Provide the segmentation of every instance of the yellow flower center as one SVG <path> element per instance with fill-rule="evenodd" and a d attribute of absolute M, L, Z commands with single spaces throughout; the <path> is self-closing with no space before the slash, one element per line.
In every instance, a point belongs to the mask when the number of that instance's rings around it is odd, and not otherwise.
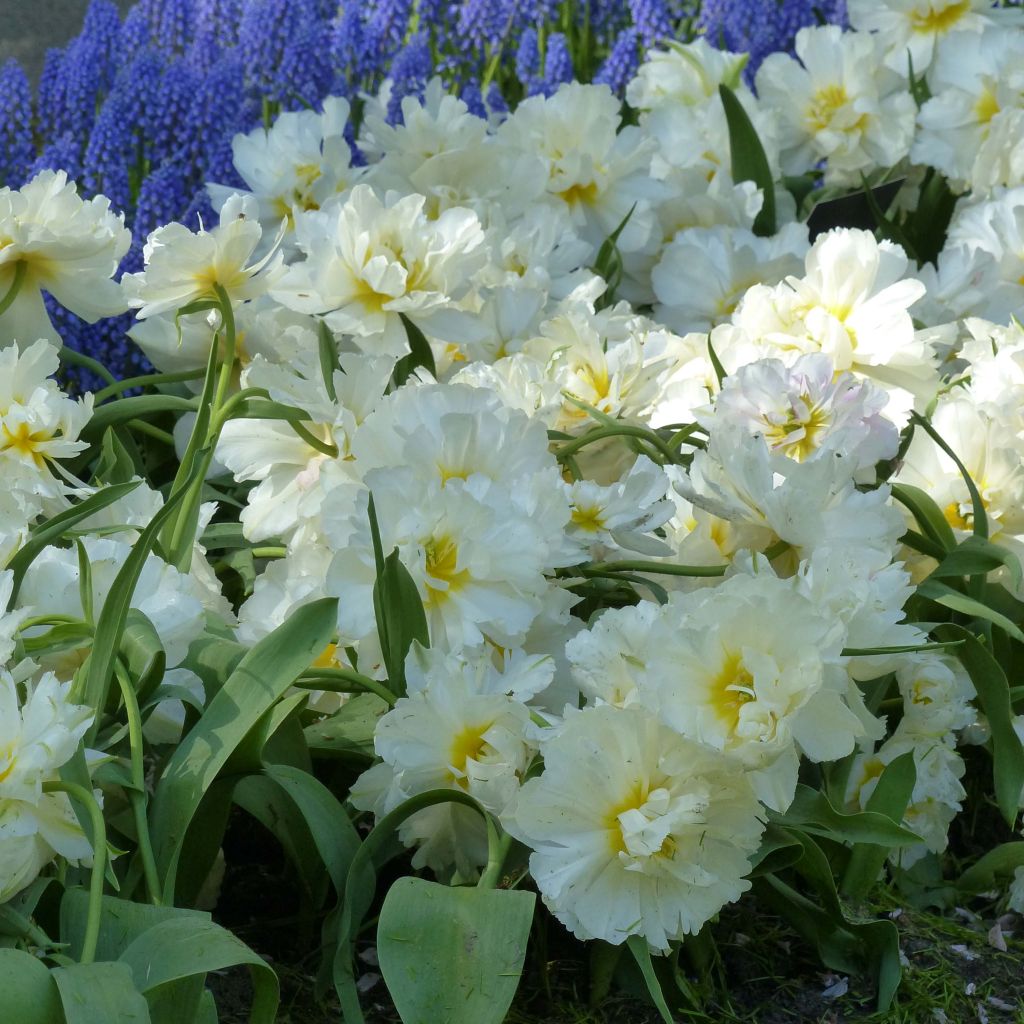
<path fill-rule="evenodd" d="M 574 506 L 572 512 L 572 522 L 580 529 L 586 532 L 594 533 L 598 532 L 604 528 L 603 510 L 597 506 L 584 507 Z"/>
<path fill-rule="evenodd" d="M 806 113 L 806 118 L 813 132 L 819 132 L 828 128 L 835 114 L 848 102 L 849 98 L 844 86 L 838 83 L 834 83 L 823 87 L 815 92 Z"/>
<path fill-rule="evenodd" d="M 738 725 L 741 708 L 746 704 L 756 699 L 753 677 L 744 665 L 741 654 L 727 651 L 721 667 L 712 681 L 711 692 L 711 703 L 714 710 L 731 731 Z"/>
<path fill-rule="evenodd" d="M 943 510 L 944 518 L 951 527 L 964 530 L 972 530 L 973 514 L 973 507 L 967 504 L 956 502 L 950 502 Z"/>
<path fill-rule="evenodd" d="M 311 664 L 311 668 L 336 668 L 339 664 L 339 660 L 337 657 L 337 645 L 334 643 L 329 643 Z"/>
<path fill-rule="evenodd" d="M 42 431 L 33 432 L 27 422 L 20 422 L 13 431 L 4 423 L 2 427 L 2 442 L 0 442 L 0 450 L 13 450 L 23 457 L 31 458 L 36 464 L 42 466 L 44 459 L 39 450 L 44 444 L 52 439 L 52 435 Z"/>
<path fill-rule="evenodd" d="M 494 722 L 486 722 L 468 726 L 454 736 L 451 744 L 449 758 L 449 780 L 465 788 L 466 782 L 465 778 L 466 766 L 469 760 L 480 761 L 487 753 L 490 748 L 483 736 L 491 727 Z"/>
<path fill-rule="evenodd" d="M 425 567 L 427 578 L 426 584 L 430 601 L 436 604 L 442 603 L 453 593 L 458 591 L 471 578 L 468 570 L 458 568 L 458 545 L 448 536 L 430 539 L 425 545 Z"/>
<path fill-rule="evenodd" d="M 923 12 L 914 12 L 911 16 L 911 27 L 914 32 L 922 34 L 935 34 L 939 35 L 947 33 L 956 25 L 971 8 L 970 0 L 961 0 L 938 10 L 930 6 L 928 10 Z"/>
<path fill-rule="evenodd" d="M 634 784 L 630 792 L 623 800 L 613 806 L 608 812 L 605 819 L 605 825 L 609 833 L 608 838 L 612 851 L 617 854 L 627 852 L 627 848 L 619 819 L 620 815 L 628 811 L 638 809 L 644 805 L 652 788 L 649 782 L 642 780 L 637 780 Z"/>
<path fill-rule="evenodd" d="M 666 780 L 639 779 L 635 782 L 625 798 L 610 808 L 604 819 L 609 847 L 614 855 L 624 854 L 636 856 L 638 852 L 634 846 L 632 852 L 626 838 L 627 827 L 621 820 L 621 816 L 629 812 L 638 811 L 643 812 L 653 792 L 661 788 Z M 649 846 L 640 855 L 660 858 L 672 859 L 677 851 L 677 843 L 673 835 L 666 835 L 660 840 L 660 845 L 655 851 Z"/>
<path fill-rule="evenodd" d="M 987 125 L 1000 110 L 1000 106 L 997 98 L 994 92 L 990 87 L 986 87 L 976 102 L 974 108 L 976 116 L 979 122 Z"/>
<path fill-rule="evenodd" d="M 216 297 L 215 285 L 220 285 L 226 292 L 230 293 L 243 287 L 248 280 L 249 274 L 242 268 L 237 266 L 229 267 L 219 267 L 215 264 L 211 264 L 192 275 L 201 296 Z"/>
<path fill-rule="evenodd" d="M 594 205 L 598 195 L 598 186 L 596 182 L 584 183 L 575 183 L 568 188 L 557 194 L 569 205 L 574 207 L 578 205 Z"/>
<path fill-rule="evenodd" d="M 800 398 L 807 414 L 801 417 L 794 409 L 783 423 L 768 424 L 764 435 L 772 450 L 781 449 L 786 456 L 797 461 L 802 462 L 817 450 L 822 435 L 828 426 L 829 420 L 828 414 L 822 408 L 811 406 L 807 395 Z"/>

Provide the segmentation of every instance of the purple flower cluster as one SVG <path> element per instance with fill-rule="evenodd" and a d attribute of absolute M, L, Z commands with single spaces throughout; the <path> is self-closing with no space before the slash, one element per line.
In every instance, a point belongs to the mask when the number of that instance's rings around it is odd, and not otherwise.
<path fill-rule="evenodd" d="M 795 37 L 800 28 L 825 22 L 845 26 L 847 21 L 845 0 L 703 0 L 696 25 L 714 46 L 736 52 L 747 52 L 751 55 L 744 74 L 752 84 L 754 74 L 767 55 L 779 51 L 792 52 Z"/>
<path fill-rule="evenodd" d="M 845 0 L 703 0 L 698 18 L 696 0 L 400 0 L 139 0 L 122 22 L 113 0 L 91 0 L 80 34 L 64 48 L 48 51 L 34 101 L 24 72 L 12 61 L 0 69 L 0 183 L 17 187 L 43 167 L 65 169 L 86 195 L 105 193 L 124 214 L 135 239 L 121 270 L 138 270 L 146 234 L 161 223 L 176 219 L 194 225 L 213 216 L 203 187 L 206 180 L 240 185 L 231 161 L 231 139 L 286 109 L 316 108 L 329 93 L 348 96 L 358 117 L 361 92 L 376 92 L 389 77 L 388 119 L 400 120 L 402 98 L 421 94 L 435 73 L 479 115 L 500 112 L 525 95 L 549 94 L 573 78 L 602 82 L 621 95 L 645 50 L 693 23 L 716 45 L 752 52 L 751 69 L 770 51 L 790 48 L 797 29 L 820 19 L 843 22 Z M 122 373 L 137 370 L 139 359 L 114 327 L 83 325 L 61 313 L 66 341 Z M 352 130 L 353 160 L 361 161 Z"/>

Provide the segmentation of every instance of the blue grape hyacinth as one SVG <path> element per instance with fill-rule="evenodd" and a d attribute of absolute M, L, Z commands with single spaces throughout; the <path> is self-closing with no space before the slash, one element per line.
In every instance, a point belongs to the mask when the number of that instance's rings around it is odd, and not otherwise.
<path fill-rule="evenodd" d="M 647 49 L 692 24 L 715 45 L 752 51 L 751 70 L 771 51 L 790 48 L 797 29 L 818 19 L 844 22 L 845 0 L 705 0 L 699 7 L 694 0 L 460 0 L 449 3 L 433 0 L 140 0 L 122 19 L 113 0 L 91 0 L 80 33 L 63 48 L 48 51 L 34 97 L 25 73 L 12 61 L 0 69 L 0 184 L 17 187 L 42 168 L 65 169 L 84 195 L 106 194 L 132 230 L 135 241 L 120 270 L 138 270 L 147 232 L 166 221 L 206 222 L 213 217 L 204 182 L 242 185 L 232 163 L 232 137 L 270 122 L 282 110 L 318 109 L 326 95 L 344 95 L 352 104 L 354 122 L 347 129 L 355 165 L 365 162 L 356 143 L 363 94 L 376 94 L 389 79 L 388 120 L 400 122 L 402 97 L 420 94 L 436 74 L 480 116 L 500 115 L 526 96 L 552 93 L 569 80 L 598 81 L 621 95 Z M 85 325 L 57 313 L 65 342 L 122 374 L 139 372 L 141 357 L 124 343 L 119 329 Z"/>

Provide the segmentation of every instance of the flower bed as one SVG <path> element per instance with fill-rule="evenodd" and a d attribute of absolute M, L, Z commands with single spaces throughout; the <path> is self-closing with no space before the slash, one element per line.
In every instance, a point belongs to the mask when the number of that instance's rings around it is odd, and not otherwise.
<path fill-rule="evenodd" d="M 69 132 L 0 197 L 0 508 L 0 935 L 0 971 L 17 1023 L 217 1020 L 207 977 L 240 964 L 251 970 L 251 1020 L 273 1021 L 288 963 L 275 972 L 257 929 L 239 929 L 235 901 L 280 874 L 266 914 L 295 915 L 295 958 L 319 961 L 303 999 L 331 992 L 348 1024 L 387 994 L 402 1022 L 501 1022 L 548 944 L 588 951 L 593 1000 L 630 998 L 664 1021 L 719 1005 L 730 984 L 715 947 L 736 945 L 741 910 L 789 928 L 807 956 L 887 1013 L 901 997 L 900 917 L 983 899 L 1003 950 L 1024 907 L 1022 615 L 1024 288 L 1019 63 L 1024 14 L 984 4 L 855 2 L 840 25 L 800 27 L 791 53 L 714 49 L 662 4 L 611 5 L 606 21 L 563 19 L 560 44 L 539 10 L 520 23 L 499 4 L 408 10 L 294 4 L 288 44 L 271 48 L 263 3 L 239 8 L 234 35 L 210 17 L 231 5 L 140 4 L 122 28 L 159 39 L 117 70 L 99 61 L 105 4 L 65 55 L 40 95 L 99 99 L 88 136 Z M 310 41 L 330 31 L 377 32 L 364 69 L 332 62 Z M 143 137 L 130 120 L 145 61 L 163 62 Z M 189 185 L 174 210 L 143 198 L 179 173 L 189 152 Z M 253 837 L 255 882 L 238 875 L 241 836 Z M 206 137 L 188 120 L 202 110 L 222 118 Z M 456 38 L 486 61 L 451 57 Z M 806 19 L 794 6 L 777 39 Z M 547 70 L 535 69 L 539 24 Z M 696 26 L 727 14 L 708 4 Z"/>

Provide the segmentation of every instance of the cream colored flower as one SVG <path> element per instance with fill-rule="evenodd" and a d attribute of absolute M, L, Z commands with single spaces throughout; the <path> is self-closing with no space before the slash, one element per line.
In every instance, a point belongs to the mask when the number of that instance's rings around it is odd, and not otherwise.
<path fill-rule="evenodd" d="M 578 937 L 620 944 L 632 935 L 641 935 L 654 951 L 667 951 L 671 942 L 698 931 L 702 925 L 750 887 L 744 877 L 763 828 L 760 809 L 743 772 L 722 755 L 671 730 L 645 709 L 603 706 L 569 715 L 564 727 L 543 744 L 544 773 L 524 784 L 508 827 L 531 848 L 530 871 L 548 908 Z"/>
<path fill-rule="evenodd" d="M 78 196 L 75 184 L 68 182 L 66 173 L 43 170 L 19 190 L 0 188 L 0 298 L 8 294 L 20 265 L 24 267 L 24 278 L 12 303 L 0 317 L 4 339 L 29 344 L 42 337 L 59 345 L 60 339 L 47 314 L 41 292 L 45 290 L 70 311 L 90 323 L 120 313 L 126 308 L 119 286 L 111 279 L 130 244 L 131 236 L 120 217 L 109 210 L 109 200 L 101 195 L 85 201 Z"/>
<path fill-rule="evenodd" d="M 173 222 L 157 229 L 148 237 L 144 250 L 146 269 L 142 272 L 125 275 L 121 282 L 129 306 L 136 309 L 139 319 L 177 310 L 197 300 L 218 301 L 217 287 L 224 290 L 233 304 L 261 296 L 279 275 L 281 255 L 272 250 L 260 260 L 253 260 L 254 252 L 262 238 L 257 206 L 253 199 L 235 194 L 221 209 L 221 224 L 209 231 L 192 232 L 182 224 Z"/>
<path fill-rule="evenodd" d="M 65 793 L 43 793 L 43 783 L 58 779 L 58 769 L 72 757 L 92 718 L 91 709 L 68 703 L 69 684 L 60 684 L 52 674 L 46 673 L 37 682 L 26 684 L 27 697 L 20 701 L 16 681 L 8 671 L 0 669 L 0 904 L 32 882 L 43 866 L 58 855 L 73 861 L 90 860 L 92 850 Z"/>
<path fill-rule="evenodd" d="M 782 169 L 788 174 L 802 174 L 824 159 L 827 185 L 859 185 L 861 175 L 880 167 L 891 167 L 908 154 L 913 136 L 915 105 L 904 80 L 881 64 L 882 45 L 877 37 L 864 33 L 845 33 L 836 25 L 800 29 L 794 46 L 798 60 L 781 53 L 770 54 L 763 62 L 755 79 L 761 103 L 775 111 L 779 121 L 779 139 Z"/>

